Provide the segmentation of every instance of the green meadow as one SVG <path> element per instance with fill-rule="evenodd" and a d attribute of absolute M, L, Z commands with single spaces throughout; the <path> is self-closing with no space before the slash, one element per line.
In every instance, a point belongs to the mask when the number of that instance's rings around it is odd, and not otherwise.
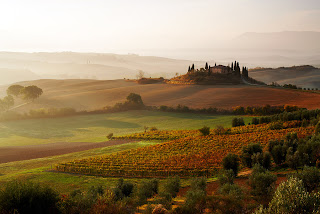
<path fill-rule="evenodd" d="M 233 116 L 217 116 L 197 114 L 170 113 L 146 111 L 130 111 L 121 113 L 89 115 L 49 119 L 38 119 L 4 122 L 0 122 L 0 148 L 6 146 L 15 146 L 30 145 L 59 142 L 93 142 L 106 141 L 106 134 L 113 133 L 117 136 L 131 133 L 144 131 L 144 126 L 150 127 L 154 126 L 160 129 L 198 129 L 205 125 L 213 128 L 218 125 L 222 125 L 226 127 L 231 127 L 231 123 Z M 55 164 L 71 160 L 101 155 L 147 146 L 154 145 L 162 142 L 152 141 L 141 141 L 95 149 L 61 155 L 30 160 L 20 161 L 0 164 L 0 184 L 15 179 L 19 179 L 44 183 L 53 187 L 63 193 L 67 193 L 75 189 L 85 189 L 92 185 L 101 184 L 107 186 L 113 186 L 116 182 L 118 178 L 110 178 L 58 173 L 51 171 Z M 251 117 L 244 117 L 246 123 L 251 122 Z M 133 182 L 139 182 L 139 179 L 127 179 Z M 189 180 L 184 180 L 183 184 L 188 184 Z"/>
<path fill-rule="evenodd" d="M 218 125 L 222 125 L 226 127 L 231 127 L 231 123 L 233 116 L 228 116 L 182 113 L 155 112 L 153 111 L 128 111 L 128 112 L 105 114 L 87 115 L 57 118 L 34 119 L 4 122 L 0 122 L 0 146 L 14 146 L 33 145 L 60 142 L 99 142 L 106 141 L 106 135 L 112 132 L 116 136 L 144 131 L 144 126 L 150 127 L 154 126 L 160 129 L 166 130 L 183 129 L 198 129 L 205 125 L 213 128 Z M 245 123 L 251 122 L 251 117 L 245 117 Z"/>

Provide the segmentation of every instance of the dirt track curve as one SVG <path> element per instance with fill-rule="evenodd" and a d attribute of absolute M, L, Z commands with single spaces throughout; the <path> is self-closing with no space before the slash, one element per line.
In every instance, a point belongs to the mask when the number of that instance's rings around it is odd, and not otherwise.
<path fill-rule="evenodd" d="M 110 141 L 97 143 L 83 142 L 63 142 L 46 144 L 36 145 L 25 146 L 13 147 L 0 147 L 0 163 L 5 163 L 9 162 L 27 160 L 46 157 L 51 156 L 59 155 L 76 152 L 92 149 L 110 146 L 123 144 L 135 141 L 133 140 L 114 140 Z"/>

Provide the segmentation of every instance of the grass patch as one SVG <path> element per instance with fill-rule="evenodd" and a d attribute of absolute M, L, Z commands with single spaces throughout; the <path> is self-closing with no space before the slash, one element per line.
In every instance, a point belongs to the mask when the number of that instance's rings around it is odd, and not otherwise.
<path fill-rule="evenodd" d="M 206 115 L 202 114 L 182 113 L 159 112 L 149 111 L 130 111 L 126 112 L 105 114 L 74 116 L 72 117 L 56 118 L 32 119 L 18 121 L 0 122 L 0 146 L 14 146 L 33 145 L 60 142 L 97 142 L 106 141 L 106 135 L 110 133 L 114 133 L 114 135 L 124 135 L 144 131 L 144 126 L 150 127 L 154 126 L 160 129 L 166 130 L 185 129 L 199 129 L 205 125 L 213 128 L 218 125 L 222 125 L 226 127 L 231 127 L 231 121 L 234 116 Z M 251 117 L 244 117 L 246 123 L 251 122 Z"/>

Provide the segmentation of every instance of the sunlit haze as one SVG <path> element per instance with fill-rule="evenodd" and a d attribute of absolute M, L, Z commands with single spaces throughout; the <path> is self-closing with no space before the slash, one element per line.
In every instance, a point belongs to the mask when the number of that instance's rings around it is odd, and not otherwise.
<path fill-rule="evenodd" d="M 88 52 L 137 53 L 144 50 L 157 50 L 168 51 L 176 49 L 214 48 L 247 32 L 313 31 L 320 31 L 320 0 L 265 0 L 261 1 L 253 0 L 160 0 L 112 0 L 105 1 L 99 0 L 57 0 L 53 1 L 45 0 L 3 0 L 0 6 L 0 51 L 69 51 Z"/>

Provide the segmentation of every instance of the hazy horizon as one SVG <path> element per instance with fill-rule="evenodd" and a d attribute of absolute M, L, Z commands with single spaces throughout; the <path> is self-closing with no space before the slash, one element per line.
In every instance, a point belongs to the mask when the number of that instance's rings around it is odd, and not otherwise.
<path fill-rule="evenodd" d="M 46 1 L 34 0 L 26 1 L 12 0 L 10 1 L 3 1 L 0 10 L 0 38 L 1 44 L 0 51 L 29 52 L 62 52 L 66 51 L 79 52 L 92 52 L 125 54 L 130 53 L 143 54 L 150 51 L 148 55 L 159 55 L 164 56 L 171 51 L 185 49 L 208 49 L 219 48 L 224 49 L 234 39 L 247 32 L 256 32 L 261 33 L 291 31 L 315 31 L 320 32 L 320 2 L 316 0 L 301 1 L 297 0 L 266 1 L 244 0 L 240 2 L 236 0 L 220 1 L 202 0 L 198 1 L 186 0 L 162 1 L 148 0 L 128 1 L 130 0 L 111 1 L 91 0 Z"/>

